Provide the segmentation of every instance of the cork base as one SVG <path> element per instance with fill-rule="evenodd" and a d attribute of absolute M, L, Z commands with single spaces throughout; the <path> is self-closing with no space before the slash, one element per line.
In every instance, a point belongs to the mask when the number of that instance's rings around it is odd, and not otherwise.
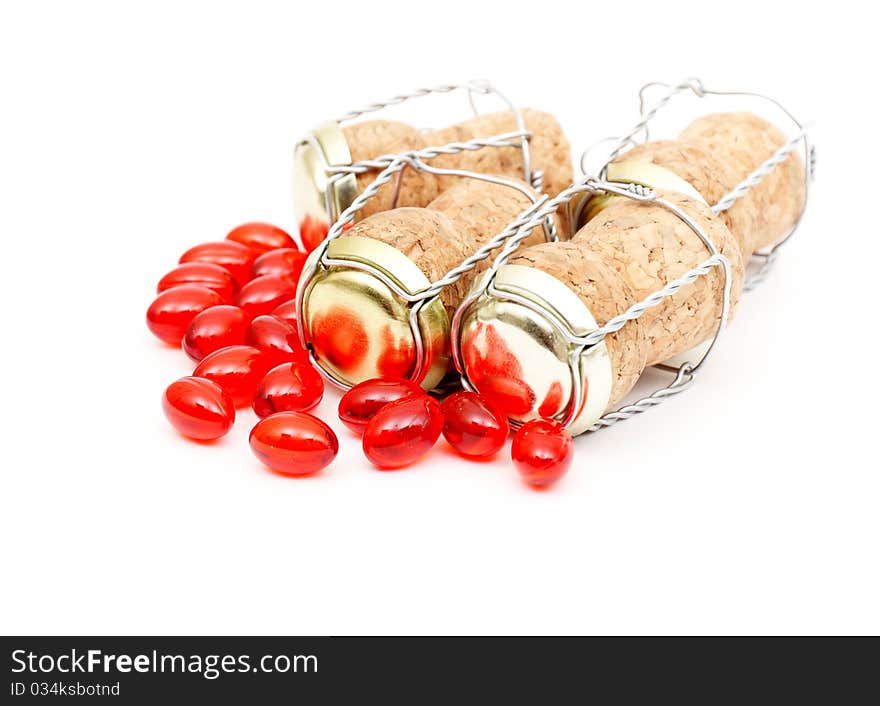
<path fill-rule="evenodd" d="M 530 160 L 532 170 L 544 170 L 544 192 L 554 197 L 574 180 L 570 145 L 557 120 L 550 114 L 527 108 L 521 111 L 526 127 L 532 134 L 530 141 Z M 465 169 L 482 173 L 524 179 L 522 154 L 519 147 L 504 148 L 489 148 L 452 155 L 442 155 L 431 161 L 433 165 L 444 168 Z M 424 138 L 429 145 L 439 145 L 512 132 L 518 129 L 512 112 L 504 111 L 478 116 L 468 121 L 426 134 Z M 441 191 L 451 188 L 460 178 L 445 176 L 437 176 Z"/>
<path fill-rule="evenodd" d="M 719 160 L 733 166 L 737 178 L 736 183 L 740 182 L 788 141 L 782 132 L 769 122 L 750 112 L 713 114 L 697 119 L 680 134 L 682 139 L 703 146 Z M 803 160 L 794 152 L 740 200 L 752 203 L 757 217 L 754 229 L 746 244 L 748 253 L 767 247 L 777 242 L 791 230 L 803 209 L 805 193 Z"/>
<path fill-rule="evenodd" d="M 604 263 L 618 272 L 631 287 L 637 299 L 641 300 L 698 265 L 710 255 L 700 238 L 674 213 L 661 206 L 621 198 L 603 210 L 573 237 L 573 242 L 597 255 Z M 723 287 L 723 272 L 717 269 L 681 289 L 661 304 L 646 311 L 642 318 L 649 343 L 647 365 L 662 362 L 697 345 L 715 333 L 721 312 Z M 660 192 L 661 196 L 681 209 L 700 226 L 722 254 L 730 260 L 732 275 L 730 313 L 734 312 L 742 288 L 744 267 L 739 245 L 722 221 L 705 206 L 674 192 Z"/>

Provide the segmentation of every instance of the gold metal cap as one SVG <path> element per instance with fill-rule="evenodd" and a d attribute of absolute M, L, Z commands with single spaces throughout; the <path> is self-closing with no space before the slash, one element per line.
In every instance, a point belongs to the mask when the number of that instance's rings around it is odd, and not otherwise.
<path fill-rule="evenodd" d="M 414 304 L 393 290 L 395 286 L 410 296 L 430 286 L 428 279 L 414 263 L 398 250 L 380 241 L 360 236 L 342 236 L 331 241 L 322 262 L 318 251 L 313 252 L 303 269 L 306 273 L 314 263 L 314 275 L 300 282 L 303 332 L 307 343 L 311 345 L 316 362 L 330 378 L 347 387 L 368 379 L 380 377 L 401 377 L 415 379 L 426 389 L 431 389 L 441 381 L 449 366 L 449 319 L 438 296 L 423 304 L 412 320 L 419 335 L 414 338 L 411 320 Z M 422 347 L 422 365 L 418 366 L 418 345 Z"/>
<path fill-rule="evenodd" d="M 349 206 L 357 194 L 357 182 L 354 174 L 347 174 L 332 183 L 326 171 L 326 166 L 344 166 L 352 163 L 350 150 L 341 127 L 336 122 L 328 122 L 311 131 L 297 146 L 294 153 L 293 176 L 293 195 L 295 211 L 299 226 L 329 228 L 330 223 L 334 222 L 342 211 Z"/>
<path fill-rule="evenodd" d="M 583 433 L 604 413 L 609 403 L 612 385 L 612 367 L 604 341 L 578 354 L 576 345 L 567 340 L 562 331 L 581 337 L 599 328 L 585 304 L 563 282 L 537 269 L 516 265 L 503 265 L 497 272 L 493 286 L 493 294 L 485 293 L 472 302 L 461 314 L 459 329 L 460 362 L 472 386 L 504 409 L 512 420 L 521 423 L 537 418 L 553 418 L 564 422 L 572 405 L 569 431 L 573 434 Z M 575 362 L 580 389 L 585 393 L 580 399 L 572 400 L 575 388 L 571 362 Z"/>
<path fill-rule="evenodd" d="M 705 199 L 690 183 L 670 170 L 650 162 L 632 161 L 619 161 L 606 166 L 606 180 L 612 182 L 641 185 L 650 188 L 679 192 L 701 203 L 706 204 Z M 624 198 L 613 194 L 587 195 L 579 202 L 571 205 L 575 214 L 574 227 L 575 232 L 616 199 Z"/>

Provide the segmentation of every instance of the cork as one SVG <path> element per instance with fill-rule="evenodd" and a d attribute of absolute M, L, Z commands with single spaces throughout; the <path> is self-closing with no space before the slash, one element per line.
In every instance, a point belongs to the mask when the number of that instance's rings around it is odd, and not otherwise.
<path fill-rule="evenodd" d="M 343 131 L 353 162 L 372 159 L 385 154 L 394 154 L 423 148 L 425 144 L 422 133 L 415 128 L 400 122 L 380 120 L 362 122 L 343 127 Z M 406 168 L 395 178 L 381 188 L 377 195 L 368 201 L 355 217 L 359 220 L 381 211 L 387 211 L 395 205 L 394 195 L 397 189 L 396 206 L 424 206 L 438 195 L 438 185 L 435 175 Z M 362 192 L 374 181 L 380 170 L 375 169 L 356 175 L 358 194 Z"/>
<path fill-rule="evenodd" d="M 751 113 L 736 112 L 708 115 L 696 120 L 680 134 L 682 140 L 701 145 L 721 161 L 733 166 L 737 178 L 731 189 L 744 179 L 762 163 L 787 142 L 782 132 L 769 122 Z M 741 199 L 752 203 L 758 219 L 746 245 L 749 253 L 772 245 L 785 236 L 796 223 L 803 209 L 805 192 L 803 159 L 794 152 Z"/>
<path fill-rule="evenodd" d="M 659 205 L 620 198 L 601 211 L 574 236 L 572 242 L 593 253 L 604 263 L 618 272 L 631 288 L 639 301 L 708 259 L 709 252 L 699 236 L 673 212 Z M 647 366 L 661 362 L 690 349 L 712 336 L 717 328 L 721 313 L 724 275 L 718 268 L 685 287 L 659 305 L 647 310 L 642 318 L 648 343 Z M 744 266 L 739 244 L 723 222 L 705 206 L 679 193 L 662 191 L 658 194 L 684 211 L 705 233 L 720 252 L 729 259 L 732 271 L 730 310 L 732 314 L 739 299 L 744 277 Z"/>
<path fill-rule="evenodd" d="M 374 214 L 355 225 L 347 234 L 373 238 L 394 247 L 405 255 L 433 282 L 441 278 L 501 231 L 511 221 L 531 204 L 531 200 L 523 193 L 508 186 L 470 179 L 459 179 L 458 183 L 429 204 L 427 208 L 404 207 Z M 489 257 L 460 278 L 455 284 L 445 287 L 440 294 L 441 301 L 451 317 L 467 293 L 472 283 L 492 262 Z M 544 238 L 543 228 L 537 227 L 526 240 L 527 244 L 542 242 Z"/>
<path fill-rule="evenodd" d="M 483 115 L 441 130 L 424 133 L 404 123 L 385 120 L 366 121 L 342 127 L 353 162 L 368 160 L 384 154 L 393 154 L 516 131 L 517 127 L 512 113 L 505 111 Z M 524 108 L 521 112 L 527 128 L 532 134 L 530 141 L 530 165 L 532 170 L 544 170 L 544 192 L 552 197 L 570 184 L 573 178 L 570 145 L 557 120 L 551 114 Z M 426 207 L 441 193 L 456 186 L 466 179 L 459 176 L 445 176 L 404 168 L 399 177 L 382 187 L 376 196 L 369 200 L 356 216 L 357 221 L 394 207 Z M 441 155 L 429 161 L 432 166 L 447 169 L 458 169 L 522 180 L 524 171 L 521 148 L 512 146 L 503 148 L 488 147 L 452 155 Z M 375 169 L 356 175 L 358 192 L 362 193 L 380 171 Z"/>
<path fill-rule="evenodd" d="M 566 243 L 537 245 L 516 252 L 509 263 L 535 267 L 563 282 L 581 299 L 601 325 L 702 263 L 710 254 L 704 243 L 680 217 L 658 204 L 614 197 Z M 781 132 L 765 121 L 748 113 L 710 115 L 691 124 L 678 140 L 660 141 L 638 146 L 622 155 L 619 161 L 646 161 L 671 171 L 689 183 L 710 205 L 718 202 L 786 142 Z M 630 390 L 646 366 L 666 361 L 710 339 L 716 332 L 722 312 L 724 272 L 716 267 L 605 339 L 613 371 L 609 408 L 621 400 Z M 786 235 L 799 218 L 804 202 L 804 169 L 801 159 L 793 155 L 725 213 L 716 217 L 708 207 L 679 192 L 656 190 L 659 196 L 677 206 L 704 231 L 718 250 L 728 258 L 731 267 L 730 314 L 734 312 L 743 287 L 745 263 L 754 251 L 772 244 Z"/>
<path fill-rule="evenodd" d="M 573 170 L 570 145 L 557 120 L 548 113 L 526 108 L 520 111 L 526 127 L 531 133 L 529 148 L 531 171 L 542 170 L 544 174 L 544 192 L 552 197 L 568 186 L 573 180 Z M 523 180 L 524 170 L 521 148 L 517 146 L 502 148 L 486 148 L 454 155 L 441 155 L 432 161 L 432 166 L 462 169 Z M 514 115 L 508 111 L 480 115 L 462 123 L 424 135 L 427 144 L 433 146 L 465 141 L 479 137 L 487 137 L 517 131 Z M 437 176 L 441 192 L 460 181 L 460 177 Z"/>
<path fill-rule="evenodd" d="M 637 301 L 636 293 L 620 273 L 581 243 L 570 242 L 540 244 L 517 251 L 509 260 L 509 264 L 533 267 L 553 276 L 566 284 L 586 305 L 600 326 L 618 314 L 624 311 Z M 624 397 L 637 381 L 645 366 L 648 352 L 648 342 L 642 318 L 628 323 L 617 332 L 606 337 L 605 341 L 613 371 L 611 396 L 609 404 L 614 404 Z"/>
<path fill-rule="evenodd" d="M 647 162 L 661 167 L 684 179 L 703 197 L 710 206 L 718 202 L 742 179 L 734 165 L 721 160 L 717 155 L 699 144 L 680 140 L 662 140 L 640 144 L 620 156 L 616 162 Z M 728 210 L 719 214 L 722 220 L 736 239 L 745 258 L 751 254 L 751 237 L 755 231 L 758 217 L 754 199 L 740 199 Z"/>

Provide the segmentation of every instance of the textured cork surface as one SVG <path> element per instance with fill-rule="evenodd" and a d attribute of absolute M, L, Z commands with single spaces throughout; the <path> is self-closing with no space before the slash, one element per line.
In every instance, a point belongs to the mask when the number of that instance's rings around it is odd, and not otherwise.
<path fill-rule="evenodd" d="M 459 179 L 458 183 L 424 208 L 399 208 L 375 214 L 355 225 L 347 234 L 373 238 L 395 247 L 415 263 L 431 282 L 438 280 L 496 235 L 512 220 L 531 204 L 530 199 L 524 194 L 510 187 L 471 179 Z M 466 294 L 474 280 L 492 261 L 489 257 L 455 283 L 444 288 L 440 296 L 444 305 L 451 316 Z M 527 240 L 527 244 L 542 242 L 544 238 L 543 228 L 536 228 Z"/>
<path fill-rule="evenodd" d="M 529 146 L 532 172 L 539 169 L 544 171 L 544 192 L 551 196 L 555 196 L 573 181 L 573 172 L 570 145 L 557 120 L 548 113 L 526 108 L 521 111 L 526 127 L 532 134 Z M 431 162 L 437 167 L 464 169 L 490 174 L 520 179 L 524 178 L 522 150 L 518 147 L 486 148 L 457 155 L 441 155 Z M 487 137 L 515 131 L 517 127 L 513 114 L 508 111 L 480 115 L 465 122 L 425 134 L 424 139 L 432 146 L 465 141 L 479 137 Z M 441 191 L 454 185 L 460 178 L 439 175 L 438 179 Z"/>
<path fill-rule="evenodd" d="M 617 161 L 634 161 L 651 163 L 664 168 L 685 180 L 711 205 L 715 204 L 739 183 L 742 179 L 735 166 L 724 161 L 701 145 L 680 140 L 663 140 L 638 145 L 620 156 Z M 741 198 L 728 210 L 719 215 L 741 246 L 741 252 L 748 258 L 752 235 L 756 231 L 757 217 L 755 200 Z"/>
<path fill-rule="evenodd" d="M 681 139 L 703 146 L 721 161 L 733 166 L 739 183 L 788 141 L 782 132 L 769 122 L 751 113 L 742 112 L 709 115 L 696 120 L 681 133 Z M 786 160 L 769 174 L 742 199 L 753 202 L 757 220 L 746 247 L 749 253 L 773 244 L 786 235 L 796 222 L 803 208 L 805 194 L 803 161 L 798 154 L 792 153 Z"/>
<path fill-rule="evenodd" d="M 557 278 L 571 288 L 588 308 L 600 326 L 635 303 L 637 299 L 635 292 L 617 270 L 581 244 L 573 242 L 546 243 L 519 250 L 509 260 L 510 264 L 534 267 Z M 624 397 L 634 385 L 646 365 L 648 343 L 643 323 L 641 319 L 627 323 L 620 331 L 606 337 L 605 341 L 614 374 L 609 404 L 614 404 Z"/>
<path fill-rule="evenodd" d="M 451 268 L 445 266 L 448 261 L 461 262 L 469 254 L 466 240 L 461 238 L 450 220 L 442 213 L 425 208 L 403 207 L 374 214 L 353 226 L 345 235 L 368 237 L 393 246 L 415 263 L 432 283 L 441 277 Z M 450 317 L 461 300 L 457 290 L 447 287 L 441 293 L 441 299 Z M 438 252 L 444 253 L 444 257 L 438 257 Z"/>
<path fill-rule="evenodd" d="M 511 132 L 516 129 L 515 119 L 509 111 L 483 115 L 438 131 L 424 133 L 404 123 L 384 120 L 375 120 L 351 124 L 342 128 L 354 162 L 366 160 L 385 154 L 393 154 Z M 552 115 L 531 109 L 522 109 L 522 113 L 527 127 L 532 133 L 530 144 L 530 169 L 544 171 L 544 191 L 553 196 L 571 183 L 573 176 L 570 146 L 559 124 Z M 404 167 L 399 177 L 384 186 L 357 214 L 356 221 L 393 207 L 426 206 L 442 192 L 455 187 L 463 181 L 462 177 L 436 175 Z M 487 147 L 454 155 L 441 155 L 430 161 L 431 165 L 446 169 L 459 169 L 522 180 L 524 176 L 522 154 L 520 147 L 498 148 Z M 362 192 L 378 176 L 379 170 L 370 170 L 356 176 L 358 192 Z"/>
<path fill-rule="evenodd" d="M 419 149 L 424 146 L 423 135 L 415 128 L 403 123 L 384 120 L 358 122 L 342 128 L 354 162 L 371 159 L 384 154 L 392 154 Z M 378 194 L 367 202 L 357 215 L 358 221 L 375 213 L 388 210 L 393 207 L 395 190 L 399 186 L 397 206 L 424 206 L 438 195 L 438 185 L 435 175 L 406 168 L 399 176 L 381 188 Z M 362 193 L 377 176 L 380 170 L 370 170 L 356 176 L 358 193 Z"/>
<path fill-rule="evenodd" d="M 598 256 L 604 263 L 618 271 L 639 299 L 643 299 L 709 258 L 709 252 L 699 236 L 674 213 L 659 205 L 621 199 L 611 204 L 583 227 L 573 238 L 574 243 Z M 717 268 L 709 274 L 684 287 L 661 304 L 646 311 L 642 318 L 648 341 L 647 365 L 662 362 L 697 345 L 714 334 L 721 312 L 723 273 Z M 733 313 L 742 288 L 744 268 L 739 245 L 722 221 L 713 215 L 707 207 L 675 192 L 658 192 L 662 197 L 679 207 L 702 229 L 722 254 L 730 260 L 732 272 L 731 309 Z"/>

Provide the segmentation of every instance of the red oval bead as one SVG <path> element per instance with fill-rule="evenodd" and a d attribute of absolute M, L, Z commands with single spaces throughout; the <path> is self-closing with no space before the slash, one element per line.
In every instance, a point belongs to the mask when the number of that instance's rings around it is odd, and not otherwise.
<path fill-rule="evenodd" d="M 179 346 L 188 327 L 196 315 L 206 309 L 223 303 L 222 297 L 214 291 L 200 285 L 180 285 L 161 292 L 150 305 L 146 314 L 147 327 L 159 339 L 172 345 Z"/>
<path fill-rule="evenodd" d="M 231 398 L 218 384 L 205 379 L 194 377 L 184 377 L 169 385 L 163 396 L 163 410 L 170 423 L 180 433 L 188 437 L 199 440 L 211 440 L 219 438 L 228 432 L 235 420 L 235 410 Z"/>
<path fill-rule="evenodd" d="M 246 343 L 264 352 L 274 366 L 284 362 L 309 362 L 308 352 L 301 346 L 297 330 L 294 326 L 273 315 L 257 316 L 251 323 L 245 337 Z"/>
<path fill-rule="evenodd" d="M 338 441 L 332 429 L 313 415 L 301 412 L 280 412 L 264 418 L 254 427 L 250 434 L 250 445 L 254 453 L 266 466 L 279 473 L 298 476 L 313 473 L 325 467 L 334 459 L 338 452 Z"/>
<path fill-rule="evenodd" d="M 514 435 L 511 452 L 513 462 L 525 482 L 534 486 L 544 486 L 554 483 L 566 473 L 572 464 L 573 456 L 573 439 L 567 430 L 556 422 L 548 420 L 534 420 L 526 423 Z"/>
<path fill-rule="evenodd" d="M 253 402 L 253 408 L 256 414 L 262 418 L 278 412 L 287 411 L 307 411 L 315 406 L 321 401 L 324 391 L 324 383 L 319 373 L 310 364 L 300 363 L 284 363 L 270 370 L 261 381 Z"/>
<path fill-rule="evenodd" d="M 238 307 L 229 305 L 219 305 L 203 310 L 194 317 L 185 334 L 182 343 L 183 349 L 190 358 L 198 362 L 211 353 L 225 347 L 243 344 L 250 322 L 244 311 Z"/>
<path fill-rule="evenodd" d="M 340 420 L 350 429 L 358 434 L 363 434 L 368 423 L 381 408 L 390 403 L 403 398 L 415 395 L 424 395 L 422 388 L 413 381 L 402 379 L 369 379 L 354 386 L 343 395 L 339 402 L 338 413 Z"/>
<path fill-rule="evenodd" d="M 439 437 L 443 427 L 443 418 L 440 403 L 425 394 L 400 399 L 384 406 L 372 418 L 365 429 L 362 444 L 365 455 L 375 465 L 381 469 L 395 469 L 410 465 L 425 455 L 434 445 Z"/>
<path fill-rule="evenodd" d="M 444 420 L 443 434 L 448 443 L 460 454 L 471 459 L 486 459 L 497 453 L 504 445 L 509 434 L 509 423 L 503 412 L 481 395 L 473 392 L 464 391 L 455 393 L 446 398 L 442 404 L 442 409 Z"/>
<path fill-rule="evenodd" d="M 292 299 L 282 304 L 271 312 L 271 315 L 276 317 L 290 324 L 296 329 L 297 325 L 296 299 Z"/>
<path fill-rule="evenodd" d="M 311 215 L 307 215 L 300 226 L 300 239 L 303 249 L 308 253 L 315 249 L 326 237 L 329 231 L 330 224 L 325 220 L 317 218 Z"/>
<path fill-rule="evenodd" d="M 227 240 L 239 243 L 249 248 L 257 254 L 261 254 L 275 249 L 295 247 L 295 242 L 287 232 L 271 224 L 262 222 L 249 222 L 241 225 L 230 231 L 226 237 Z"/>
<path fill-rule="evenodd" d="M 296 284 L 287 279 L 271 275 L 266 275 L 250 281 L 241 288 L 236 303 L 252 317 L 268 314 L 281 304 L 295 297 L 296 293 Z"/>
<path fill-rule="evenodd" d="M 218 350 L 208 355 L 196 366 L 193 375 L 214 381 L 229 394 L 236 407 L 251 405 L 259 385 L 270 366 L 266 356 L 259 350 L 249 346 L 237 345 Z"/>
<path fill-rule="evenodd" d="M 268 275 L 282 277 L 294 282 L 298 282 L 307 254 L 295 248 L 283 248 L 264 253 L 256 259 L 251 269 L 251 279 Z"/>
<path fill-rule="evenodd" d="M 221 241 L 200 244 L 185 252 L 178 261 L 182 264 L 189 262 L 205 262 L 218 265 L 228 270 L 236 282 L 240 287 L 248 281 L 251 267 L 256 256 L 253 250 L 239 243 L 231 241 Z"/>
<path fill-rule="evenodd" d="M 229 271 L 218 265 L 205 262 L 187 262 L 179 266 L 162 277 L 157 286 L 157 292 L 161 292 L 176 286 L 187 284 L 194 284 L 203 286 L 216 292 L 227 302 L 234 298 L 237 291 L 237 286 Z"/>

